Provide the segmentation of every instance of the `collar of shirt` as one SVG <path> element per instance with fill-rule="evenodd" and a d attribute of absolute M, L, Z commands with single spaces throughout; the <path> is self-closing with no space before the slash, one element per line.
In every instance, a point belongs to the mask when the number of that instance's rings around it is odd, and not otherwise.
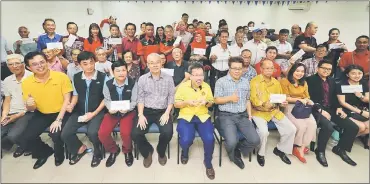
<path fill-rule="evenodd" d="M 368 55 L 369 53 L 369 51 L 363 52 L 365 53 L 360 53 L 356 52 L 356 50 L 351 53 L 354 53 L 354 55 Z"/>
<path fill-rule="evenodd" d="M 303 36 L 309 38 L 313 37 L 313 35 L 309 35 L 305 32 L 303 34 L 305 35 Z"/>
<path fill-rule="evenodd" d="M 261 41 L 257 41 L 254 39 L 252 39 L 252 43 L 257 44 L 257 45 L 261 43 Z"/>
<path fill-rule="evenodd" d="M 286 43 L 286 41 L 282 42 L 279 40 L 276 41 L 280 44 L 281 44 L 285 45 Z"/>
<path fill-rule="evenodd" d="M 92 78 L 90 79 L 92 80 L 96 80 L 97 78 L 98 71 L 96 69 L 95 72 Z M 82 78 L 84 80 L 86 80 L 87 79 L 85 74 L 83 71 L 81 79 Z"/>
<path fill-rule="evenodd" d="M 244 81 L 244 78 L 242 77 L 237 81 L 235 81 L 231 76 L 229 72 L 226 76 L 227 79 L 232 82 L 239 83 Z"/>
<path fill-rule="evenodd" d="M 160 72 L 160 76 L 159 79 L 163 79 L 164 75 L 163 72 Z M 152 74 L 153 73 L 149 72 L 149 77 L 154 79 Z"/>
<path fill-rule="evenodd" d="M 119 85 L 116 80 L 117 79 L 114 79 L 113 84 L 114 85 L 117 87 L 123 87 L 124 85 L 128 85 L 128 80 L 126 77 L 124 84 L 123 85 Z"/>
<path fill-rule="evenodd" d="M 122 39 L 125 39 L 130 42 L 134 42 L 135 41 L 139 39 L 137 37 L 133 37 L 132 39 L 128 37 L 126 37 Z"/>
<path fill-rule="evenodd" d="M 149 38 L 146 34 L 145 36 L 145 39 L 149 42 L 150 41 L 154 42 L 154 37 Z"/>
<path fill-rule="evenodd" d="M 27 70 L 25 70 L 25 72 L 20 82 L 18 82 L 16 77 L 15 74 L 12 74 L 11 76 L 11 80 L 16 82 L 19 83 L 20 83 L 26 78 L 32 74 L 33 73 Z"/>
<path fill-rule="evenodd" d="M 49 69 L 48 68 L 49 76 L 49 77 L 45 83 L 45 84 L 50 80 L 52 80 L 52 75 L 54 74 L 51 74 L 55 71 L 53 71 Z M 34 83 L 41 83 L 35 76 L 34 74 L 31 76 Z"/>

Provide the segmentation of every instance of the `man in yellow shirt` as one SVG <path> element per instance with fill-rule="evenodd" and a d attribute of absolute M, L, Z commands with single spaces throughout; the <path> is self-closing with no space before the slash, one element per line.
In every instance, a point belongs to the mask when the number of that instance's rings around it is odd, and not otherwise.
<path fill-rule="evenodd" d="M 215 173 L 211 162 L 214 149 L 214 137 L 213 135 L 214 127 L 207 109 L 213 105 L 213 95 L 210 86 L 204 82 L 204 75 L 203 66 L 198 63 L 194 63 L 189 68 L 190 75 L 190 80 L 180 85 L 175 95 L 175 107 L 180 109 L 177 128 L 180 138 L 179 142 L 182 149 L 181 156 L 181 160 L 182 164 L 186 164 L 189 158 L 188 154 L 189 148 L 193 143 L 196 131 L 198 132 L 203 142 L 205 155 L 204 162 L 206 169 L 206 174 L 209 179 L 215 179 Z"/>
<path fill-rule="evenodd" d="M 250 83 L 251 91 L 250 100 L 252 104 L 252 113 L 253 119 L 257 127 L 257 131 L 260 137 L 261 144 L 257 156 L 257 160 L 260 166 L 264 166 L 265 162 L 264 158 L 266 149 L 267 138 L 269 134 L 267 124 L 271 120 L 274 122 L 281 136 L 280 141 L 274 149 L 273 153 L 281 158 L 282 161 L 287 164 L 291 164 L 290 159 L 284 154 L 292 154 L 294 140 L 295 136 L 296 128 L 292 122 L 279 110 L 279 106 L 285 107 L 288 104 L 286 100 L 282 104 L 270 103 L 270 94 L 283 94 L 282 89 L 279 82 L 273 76 L 274 66 L 272 61 L 266 59 L 266 60 L 261 61 L 261 74 L 252 79 Z"/>
<path fill-rule="evenodd" d="M 72 90 L 72 85 L 67 75 L 60 72 L 51 71 L 48 67 L 45 55 L 40 52 L 30 52 L 25 57 L 25 64 L 34 74 L 25 79 L 22 83 L 23 101 L 24 99 L 27 111 L 34 111 L 34 115 L 30 120 L 23 134 L 20 139 L 20 146 L 31 151 L 32 153 L 32 157 L 38 159 L 32 168 L 37 169 L 47 162 L 48 157 L 54 153 L 55 161 L 55 165 L 58 166 L 62 164 L 64 160 L 64 144 L 61 139 L 61 130 L 70 115 L 65 111 L 70 99 L 70 93 Z M 50 129 L 50 135 L 54 143 L 54 150 L 40 139 L 40 135 L 49 127 Z"/>

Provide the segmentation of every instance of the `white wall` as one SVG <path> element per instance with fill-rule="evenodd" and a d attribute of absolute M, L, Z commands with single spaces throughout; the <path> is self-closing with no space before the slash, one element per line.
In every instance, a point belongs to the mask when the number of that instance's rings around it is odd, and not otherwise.
<path fill-rule="evenodd" d="M 72 21 L 76 22 L 80 26 L 79 35 L 86 37 L 88 33 L 88 25 L 93 22 L 99 23 L 104 18 L 113 15 L 118 17 L 117 23 L 122 29 L 127 22 L 132 22 L 139 26 L 141 22 L 151 21 L 155 26 L 171 24 L 180 19 L 182 13 L 187 12 L 190 16 L 189 21 L 196 18 L 205 22 L 208 21 L 212 23 L 213 28 L 217 29 L 218 20 L 225 18 L 229 25 L 229 29 L 233 34 L 237 25 L 246 25 L 249 20 L 258 23 L 263 21 L 267 23 L 278 32 L 282 28 L 290 28 L 292 24 L 298 23 L 303 29 L 308 21 L 317 21 L 319 28 L 316 38 L 320 44 L 328 39 L 327 33 L 330 28 L 336 27 L 341 30 L 340 40 L 347 44 L 350 50 L 354 49 L 354 41 L 356 37 L 363 34 L 368 35 L 369 21 L 369 17 L 368 2 L 359 1 L 343 2 L 313 2 L 309 11 L 294 11 L 288 10 L 286 4 L 283 6 L 274 4 L 271 6 L 267 3 L 263 6 L 261 2 L 256 6 L 252 1 L 248 7 L 246 2 L 241 5 L 236 0 L 235 4 L 220 2 L 218 5 L 215 1 L 210 4 L 206 2 L 185 3 L 180 1 L 179 3 L 166 1 L 160 2 L 134 2 L 119 1 L 97 2 L 80 1 L 72 2 L 68 1 L 50 2 L 43 1 L 27 2 L 2 2 L 1 12 L 2 11 L 1 34 L 11 43 L 18 39 L 17 28 L 21 25 L 26 25 L 30 30 L 33 37 L 43 32 L 41 25 L 44 18 L 50 17 L 55 19 L 57 26 L 57 32 L 65 34 L 66 30 L 65 26 L 67 22 Z M 89 7 L 95 10 L 93 15 L 87 15 L 86 9 Z"/>

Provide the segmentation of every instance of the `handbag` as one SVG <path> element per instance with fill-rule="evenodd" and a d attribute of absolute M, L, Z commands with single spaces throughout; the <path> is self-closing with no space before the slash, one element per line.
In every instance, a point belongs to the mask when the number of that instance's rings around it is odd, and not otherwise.
<path fill-rule="evenodd" d="M 297 119 L 304 119 L 309 118 L 310 114 L 311 116 L 312 110 L 312 106 L 310 105 L 305 105 L 301 102 L 300 101 L 296 101 L 295 105 L 292 110 L 291 114 Z"/>

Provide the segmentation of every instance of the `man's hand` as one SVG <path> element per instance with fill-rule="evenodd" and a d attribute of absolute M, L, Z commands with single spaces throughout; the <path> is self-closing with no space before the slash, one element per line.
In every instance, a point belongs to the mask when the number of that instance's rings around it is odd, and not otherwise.
<path fill-rule="evenodd" d="M 185 79 L 190 79 L 190 75 L 191 76 L 188 72 L 185 72 Z"/>
<path fill-rule="evenodd" d="M 338 115 L 343 119 L 344 119 L 348 116 L 347 115 L 342 109 L 343 108 L 337 108 L 336 113 L 336 115 Z"/>
<path fill-rule="evenodd" d="M 70 113 L 72 113 L 72 112 L 74 108 L 74 107 L 69 101 L 68 104 L 66 108 L 66 111 Z"/>
<path fill-rule="evenodd" d="M 211 58 L 211 62 L 215 62 L 215 61 L 217 58 L 217 56 L 215 55 L 211 55 L 210 60 Z"/>
<path fill-rule="evenodd" d="M 4 126 L 9 125 L 7 124 L 15 122 L 19 117 L 18 114 L 15 114 L 11 115 L 9 117 L 9 115 L 4 118 L 4 117 L 2 118 L 1 125 Z"/>
<path fill-rule="evenodd" d="M 314 102 L 312 100 L 308 99 L 307 100 L 307 104 L 313 106 L 314 104 Z"/>
<path fill-rule="evenodd" d="M 86 117 L 85 122 L 89 122 L 95 115 L 93 114 L 95 113 L 89 112 L 85 114 Z"/>
<path fill-rule="evenodd" d="M 68 38 L 63 38 L 62 40 L 63 44 L 67 42 L 68 40 Z"/>
<path fill-rule="evenodd" d="M 169 118 L 169 114 L 168 113 L 164 113 L 161 117 L 159 121 L 160 121 L 160 125 L 162 126 L 168 123 Z"/>
<path fill-rule="evenodd" d="M 50 127 L 50 132 L 52 133 L 56 132 L 61 131 L 61 126 L 62 122 L 57 120 L 53 122 Z"/>
<path fill-rule="evenodd" d="M 19 48 L 22 44 L 22 40 L 20 40 L 16 41 L 17 48 L 18 46 Z"/>
<path fill-rule="evenodd" d="M 231 102 L 236 103 L 239 101 L 238 90 L 235 90 L 233 94 L 231 94 L 233 95 L 229 97 Z"/>
<path fill-rule="evenodd" d="M 139 117 L 137 127 L 141 126 L 140 127 L 141 130 L 145 130 L 146 129 L 146 125 L 148 124 L 146 117 L 143 115 L 139 115 Z"/>
<path fill-rule="evenodd" d="M 197 106 L 197 102 L 194 100 L 190 100 L 186 101 L 186 103 L 187 105 L 192 107 Z"/>
<path fill-rule="evenodd" d="M 321 115 L 322 113 L 322 117 L 323 115 L 326 119 L 331 120 L 331 116 L 327 111 L 323 110 L 322 109 Z M 319 109 L 319 111 L 320 111 L 320 110 Z"/>
<path fill-rule="evenodd" d="M 26 105 L 27 109 L 30 108 L 32 109 L 36 107 L 36 104 L 34 98 L 30 95 L 32 94 L 29 94 L 27 100 L 26 101 Z"/>
<path fill-rule="evenodd" d="M 285 101 L 281 103 L 280 106 L 282 107 L 286 107 L 288 105 L 288 101 Z"/>

